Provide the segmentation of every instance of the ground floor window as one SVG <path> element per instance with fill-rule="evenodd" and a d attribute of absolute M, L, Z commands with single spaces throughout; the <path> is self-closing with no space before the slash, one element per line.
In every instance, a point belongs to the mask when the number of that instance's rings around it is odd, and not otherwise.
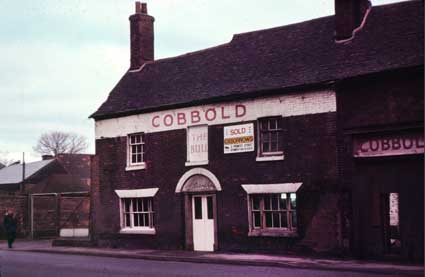
<path fill-rule="evenodd" d="M 295 231 L 297 226 L 296 203 L 296 193 L 281 193 L 279 194 L 268 194 L 260 195 L 254 194 L 250 196 L 252 220 L 252 229 L 279 229 L 289 231 Z"/>
<path fill-rule="evenodd" d="M 153 229 L 154 227 L 155 218 L 152 204 L 153 200 L 152 198 L 125 198 L 121 199 L 122 203 L 123 221 L 123 228 L 148 228 Z"/>
<path fill-rule="evenodd" d="M 242 187 L 248 194 L 248 210 L 249 236 L 297 236 L 298 215 L 297 212 L 297 190 L 301 187 L 302 183 L 283 183 L 279 184 L 243 184 Z"/>
<path fill-rule="evenodd" d="M 158 188 L 149 188 L 145 189 L 125 190 L 115 190 L 119 198 L 120 211 L 121 233 L 133 233 L 155 234 L 155 220 L 154 197 L 158 190 Z"/>

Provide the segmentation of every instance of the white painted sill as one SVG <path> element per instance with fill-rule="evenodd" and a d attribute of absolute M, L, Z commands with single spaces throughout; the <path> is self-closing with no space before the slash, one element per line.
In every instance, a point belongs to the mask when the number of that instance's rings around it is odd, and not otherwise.
<path fill-rule="evenodd" d="M 248 236 L 251 237 L 284 237 L 295 238 L 299 236 L 296 230 L 292 230 L 290 231 L 286 230 L 268 229 L 253 229 L 249 231 Z"/>
<path fill-rule="evenodd" d="M 266 156 L 256 157 L 256 161 L 258 162 L 271 161 L 279 161 L 284 160 L 284 155 L 282 154 L 283 155 L 273 156 Z"/>
<path fill-rule="evenodd" d="M 204 165 L 208 165 L 209 161 L 207 159 L 207 161 L 191 162 L 189 161 L 185 163 L 185 166 L 195 166 Z"/>
<path fill-rule="evenodd" d="M 137 228 L 124 228 L 120 230 L 119 233 L 124 234 L 141 234 L 154 235 L 156 234 L 156 230 L 153 228 L 154 229 L 146 228 L 141 229 Z"/>
<path fill-rule="evenodd" d="M 128 165 L 125 169 L 126 171 L 141 170 L 146 168 L 146 163 L 139 163 L 141 164 L 133 165 Z"/>

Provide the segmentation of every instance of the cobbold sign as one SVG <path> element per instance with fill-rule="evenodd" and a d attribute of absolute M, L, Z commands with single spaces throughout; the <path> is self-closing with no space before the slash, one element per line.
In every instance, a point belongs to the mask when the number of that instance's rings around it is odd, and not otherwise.
<path fill-rule="evenodd" d="M 240 118 L 246 115 L 246 106 L 242 104 L 235 104 L 237 105 L 228 106 L 212 107 L 205 109 L 196 109 L 189 111 L 183 111 L 175 113 L 172 112 L 159 115 L 159 114 L 153 116 L 151 122 L 152 127 L 156 128 L 163 127 L 169 127 L 177 125 L 189 125 L 198 124 L 202 122 L 213 122 L 219 120 L 233 119 Z"/>
<path fill-rule="evenodd" d="M 424 153 L 424 136 L 422 132 L 417 131 L 413 132 L 399 134 L 381 135 L 362 137 L 354 137 L 353 154 L 354 157 L 365 157 L 388 156 L 403 155 L 420 154 Z"/>

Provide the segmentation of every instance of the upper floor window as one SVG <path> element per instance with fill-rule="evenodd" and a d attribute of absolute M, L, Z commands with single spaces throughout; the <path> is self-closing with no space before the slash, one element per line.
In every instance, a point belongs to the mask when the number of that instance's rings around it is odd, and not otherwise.
<path fill-rule="evenodd" d="M 263 118 L 258 120 L 259 130 L 259 157 L 274 156 L 283 156 L 283 146 L 282 123 L 282 117 L 271 117 L 269 118 Z"/>
<path fill-rule="evenodd" d="M 127 149 L 128 156 L 127 169 L 135 168 L 140 169 L 140 167 L 144 168 L 145 156 L 145 137 L 143 133 L 138 133 L 140 134 L 132 134 L 128 135 L 128 151 Z"/>

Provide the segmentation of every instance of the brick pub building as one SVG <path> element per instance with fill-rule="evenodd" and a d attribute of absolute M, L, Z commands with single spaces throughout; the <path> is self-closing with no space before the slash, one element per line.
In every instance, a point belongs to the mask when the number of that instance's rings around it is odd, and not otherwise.
<path fill-rule="evenodd" d="M 423 3 L 418 0 L 372 8 L 367 1 L 337 1 L 335 5 L 336 15 L 286 26 L 235 35 L 229 43 L 172 58 L 154 60 L 153 16 L 148 15 L 145 4 L 136 3 L 136 13 L 130 17 L 131 51 L 131 66 L 94 115 L 96 128 L 96 156 L 93 162 L 92 197 L 92 237 L 101 246 L 199 250 L 204 251 L 260 251 L 277 252 L 310 250 L 321 252 L 353 251 L 356 255 L 377 256 L 393 254 L 412 259 L 423 257 L 423 101 Z"/>

